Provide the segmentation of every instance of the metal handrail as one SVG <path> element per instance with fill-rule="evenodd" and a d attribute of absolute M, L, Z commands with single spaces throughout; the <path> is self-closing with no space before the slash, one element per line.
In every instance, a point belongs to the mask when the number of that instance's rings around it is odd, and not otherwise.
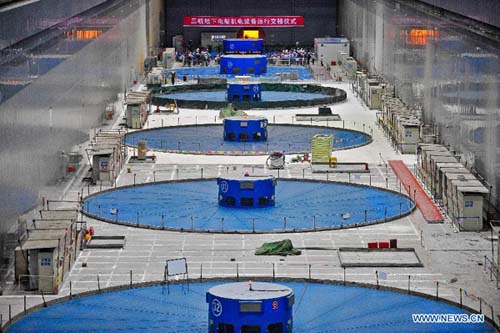
<path fill-rule="evenodd" d="M 241 265 L 248 264 L 248 260 L 244 262 L 234 262 L 234 271 L 229 273 L 212 274 L 208 277 L 203 275 L 203 264 L 188 264 L 188 272 L 198 272 L 198 274 L 192 273 L 185 277 L 191 282 L 217 280 L 244 280 L 248 279 L 257 280 L 300 281 L 323 282 L 341 285 L 346 285 L 385 290 L 419 296 L 445 302 L 472 312 L 481 313 L 493 323 L 498 330 L 500 322 L 500 317 L 490 304 L 470 290 L 452 285 L 446 281 L 433 281 L 435 287 L 432 293 L 420 291 L 415 282 L 423 280 L 419 274 L 415 275 L 385 272 L 375 270 L 372 274 L 371 282 L 359 282 L 354 279 L 349 279 L 347 274 L 348 268 L 330 264 L 309 264 L 278 262 L 260 262 L 264 265 L 268 265 L 269 271 L 259 275 L 251 274 L 244 274 L 240 269 Z M 99 275 L 96 276 L 96 284 L 86 292 L 74 295 L 72 289 L 72 282 L 69 280 L 69 295 L 46 303 L 42 293 L 43 306 L 77 297 L 89 296 L 98 293 L 169 283 L 181 283 L 185 281 L 166 281 L 164 276 L 161 281 L 139 282 L 134 281 L 134 273 L 130 269 L 129 280 L 122 285 L 101 289 Z M 342 276 L 338 279 L 331 277 L 319 279 L 314 278 L 315 269 L 326 267 L 339 268 L 343 269 L 337 274 Z M 280 266 L 297 268 L 302 266 L 304 270 L 304 275 L 300 277 L 290 277 L 286 275 L 280 275 Z M 11 304 L 9 304 L 9 320 L 6 325 L 11 325 L 13 321 L 19 320 L 22 316 L 32 312 L 42 305 L 38 305 L 27 310 L 25 297 L 24 313 L 19 314 L 12 318 L 11 309 Z M 458 293 L 451 296 L 443 296 L 443 285 Z M 405 281 L 406 288 L 396 287 L 391 282 L 398 282 Z M 142 277 L 142 273 L 136 275 Z M 1 328 L 3 323 L 0 323 Z"/>

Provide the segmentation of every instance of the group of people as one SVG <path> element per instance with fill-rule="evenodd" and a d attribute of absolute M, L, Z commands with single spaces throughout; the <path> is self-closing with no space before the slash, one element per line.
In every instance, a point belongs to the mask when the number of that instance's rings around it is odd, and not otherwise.
<path fill-rule="evenodd" d="M 267 53 L 268 61 L 271 64 L 298 65 L 303 66 L 314 65 L 315 59 L 314 52 L 307 50 L 303 48 L 293 48 L 289 49 L 285 49 L 277 51 L 271 51 Z"/>
<path fill-rule="evenodd" d="M 307 66 L 315 64 L 315 60 L 314 52 L 309 49 L 299 48 L 292 48 L 288 49 L 267 51 L 267 55 L 268 63 L 276 65 L 292 65 Z M 220 54 L 212 53 L 206 48 L 199 47 L 192 50 L 189 48 L 182 50 L 177 50 L 176 55 L 176 61 L 183 63 L 183 66 L 191 67 L 192 66 L 209 66 L 213 59 L 216 64 L 218 64 L 220 58 Z"/>
<path fill-rule="evenodd" d="M 197 48 L 191 52 L 190 48 L 183 51 L 179 50 L 176 53 L 176 59 L 178 62 L 182 62 L 184 66 L 189 66 L 187 67 L 196 66 L 209 66 L 211 62 L 212 57 L 208 50 L 204 48 Z"/>

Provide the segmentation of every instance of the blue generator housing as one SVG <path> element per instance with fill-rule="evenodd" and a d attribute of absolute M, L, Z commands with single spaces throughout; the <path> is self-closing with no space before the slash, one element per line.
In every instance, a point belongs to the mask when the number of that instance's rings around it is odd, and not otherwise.
<path fill-rule="evenodd" d="M 227 84 L 227 100 L 231 102 L 236 101 L 261 101 L 261 83 L 251 83 L 235 82 Z"/>
<path fill-rule="evenodd" d="M 259 54 L 263 53 L 264 48 L 264 44 L 263 39 L 224 39 L 223 42 L 223 54 Z"/>
<path fill-rule="evenodd" d="M 243 142 L 266 141 L 268 136 L 267 129 L 268 122 L 266 118 L 254 116 L 235 116 L 224 119 L 224 131 L 223 135 L 225 141 L 238 141 Z"/>
<path fill-rule="evenodd" d="M 219 187 L 218 196 L 219 205 L 224 207 L 247 208 L 261 208 L 270 207 L 275 205 L 275 193 L 276 179 L 271 176 L 258 176 L 260 177 L 246 176 L 248 177 L 234 178 L 218 178 L 217 183 Z"/>
<path fill-rule="evenodd" d="M 265 55 L 260 55 L 222 55 L 220 58 L 220 74 L 227 74 L 242 75 L 247 74 L 258 75 L 263 74 L 267 72 L 267 59 Z"/>
<path fill-rule="evenodd" d="M 292 332 L 293 320 L 293 316 L 294 292 L 289 288 L 279 284 L 260 282 L 248 283 L 242 282 L 240 283 L 229 283 L 216 286 L 209 289 L 206 295 L 206 300 L 208 304 L 209 333 L 229 332 L 248 333 L 285 333 Z"/>

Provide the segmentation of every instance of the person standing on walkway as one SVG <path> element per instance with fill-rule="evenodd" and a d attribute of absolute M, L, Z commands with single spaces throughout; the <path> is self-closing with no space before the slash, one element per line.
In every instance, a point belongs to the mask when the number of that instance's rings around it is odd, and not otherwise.
<path fill-rule="evenodd" d="M 175 83 L 176 73 L 177 72 L 173 71 L 171 73 L 171 84 L 174 85 Z"/>

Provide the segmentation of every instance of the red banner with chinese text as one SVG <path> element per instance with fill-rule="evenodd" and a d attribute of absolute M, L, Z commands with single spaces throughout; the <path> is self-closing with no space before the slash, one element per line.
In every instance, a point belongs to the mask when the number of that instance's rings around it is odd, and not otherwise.
<path fill-rule="evenodd" d="M 304 26 L 304 20 L 303 16 L 184 16 L 183 25 L 185 27 L 291 27 Z"/>

